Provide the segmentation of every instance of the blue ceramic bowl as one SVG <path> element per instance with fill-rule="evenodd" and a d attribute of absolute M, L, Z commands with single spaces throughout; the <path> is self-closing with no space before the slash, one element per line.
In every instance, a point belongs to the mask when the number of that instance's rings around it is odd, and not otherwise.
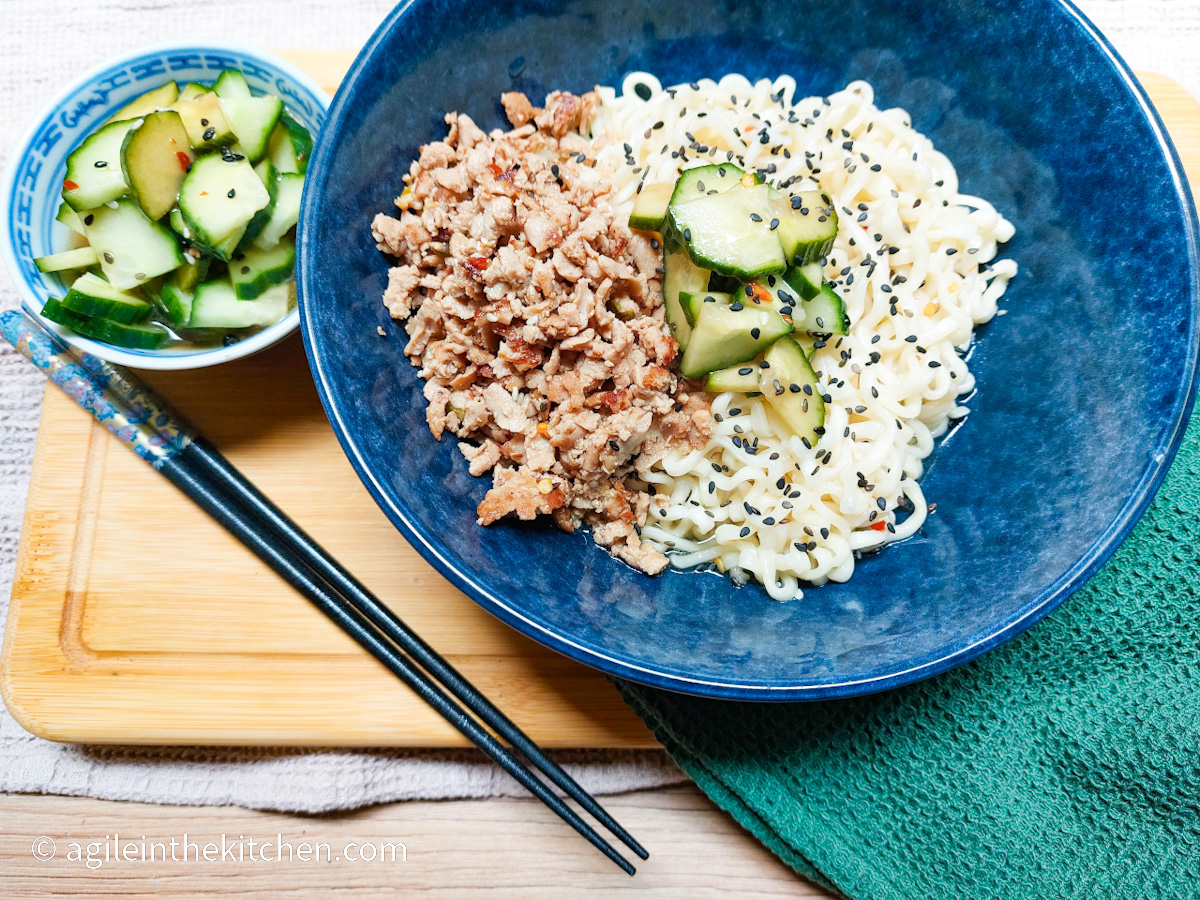
<path fill-rule="evenodd" d="M 316 136 L 323 122 L 330 98 L 308 75 L 285 60 L 264 51 L 226 42 L 183 42 L 145 46 L 110 60 L 76 78 L 47 105 L 14 146 L 0 189 L 6 204 L 0 220 L 0 254 L 28 312 L 36 315 L 49 297 L 61 297 L 63 292 L 56 276 L 39 273 L 33 259 L 69 248 L 74 233 L 56 220 L 68 155 L 111 114 L 134 98 L 169 81 L 212 83 L 225 68 L 241 68 L 253 90 L 278 95 L 292 114 Z M 124 349 L 91 340 L 46 320 L 42 321 L 71 344 L 106 360 L 143 369 L 192 369 L 249 356 L 283 339 L 298 327 L 298 312 L 293 311 L 275 324 L 228 347 L 167 347 L 156 351 Z"/>
<path fill-rule="evenodd" d="M 358 57 L 335 99 L 312 162 L 301 222 L 298 271 L 303 335 L 326 410 L 348 456 L 376 500 L 408 540 L 451 581 L 495 615 L 542 643 L 615 675 L 679 691 L 731 698 L 783 700 L 853 695 L 915 681 L 975 657 L 1036 623 L 1096 571 L 1144 511 L 1179 445 L 1193 397 L 1197 355 L 1197 235 L 1195 212 L 1178 160 L 1156 114 L 1124 63 L 1072 6 L 1055 0 L 875 0 L 723 2 L 719 0 L 569 0 L 492 6 L 484 16 L 462 0 L 415 0 L 394 10 Z M 421 385 L 381 302 L 388 262 L 372 246 L 369 220 L 391 204 L 419 144 L 444 135 L 443 111 L 462 110 L 487 127 L 502 125 L 498 93 L 517 88 L 538 99 L 548 91 L 616 83 L 631 69 L 649 69 L 667 85 L 738 70 L 753 78 L 788 72 L 800 83 L 799 95 L 828 93 L 859 77 L 873 82 L 880 106 L 900 105 L 957 165 L 965 192 L 989 198 L 1018 230 L 1003 252 L 1021 265 L 1004 301 L 1009 314 L 982 329 L 971 361 L 979 387 L 966 422 L 938 452 L 922 486 L 938 509 L 919 536 L 861 561 L 850 583 L 809 590 L 802 601 L 776 604 L 758 587 L 735 588 L 720 576 L 675 571 L 651 580 L 614 561 L 585 535 L 507 522 L 483 530 L 475 524 L 475 508 L 489 484 L 471 477 L 452 440 L 434 442 L 425 426 Z"/>

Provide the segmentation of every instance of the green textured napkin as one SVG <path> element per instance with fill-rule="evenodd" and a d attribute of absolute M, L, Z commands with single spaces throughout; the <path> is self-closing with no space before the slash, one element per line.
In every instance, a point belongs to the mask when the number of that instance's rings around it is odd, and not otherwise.
<path fill-rule="evenodd" d="M 854 700 L 778 705 L 704 700 L 622 683 L 623 693 L 697 785 L 798 872 L 852 898 L 1200 898 L 1200 415 L 1149 511 L 1103 569 L 1041 624 L 974 662 L 909 687 Z"/>

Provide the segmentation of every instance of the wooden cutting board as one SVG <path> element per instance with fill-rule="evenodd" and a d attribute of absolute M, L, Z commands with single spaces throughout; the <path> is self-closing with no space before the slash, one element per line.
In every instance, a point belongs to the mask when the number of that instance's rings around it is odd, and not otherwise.
<path fill-rule="evenodd" d="M 0 692 L 17 719 L 33 733 L 55 740 L 92 743 L 447 747 L 464 745 L 462 738 L 266 567 L 52 386 L 46 392 L 0 669 Z M 654 740 L 604 676 L 544 648 L 501 624 L 448 584 L 399 536 L 358 482 L 326 421 L 308 373 L 300 340 L 296 337 L 252 359 L 193 373 L 150 373 L 147 378 L 270 496 L 545 747 L 655 747 Z M 1200 107 L 1180 86 L 1160 76 L 1143 75 L 1193 180 L 1200 184 Z M 347 52 L 287 52 L 332 93 L 354 56 Z"/>

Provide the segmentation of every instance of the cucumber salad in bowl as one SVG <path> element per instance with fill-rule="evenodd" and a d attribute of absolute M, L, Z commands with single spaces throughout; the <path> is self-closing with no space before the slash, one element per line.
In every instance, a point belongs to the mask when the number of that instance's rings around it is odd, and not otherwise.
<path fill-rule="evenodd" d="M 46 301 L 41 315 L 81 335 L 121 348 L 155 350 L 171 345 L 232 344 L 283 319 L 294 306 L 294 237 L 312 136 L 288 111 L 281 97 L 254 93 L 241 70 L 229 67 L 211 84 L 169 82 L 137 97 L 99 126 L 68 156 L 57 220 L 77 235 L 76 247 L 35 260 L 40 272 L 58 274 L 65 292 Z"/>

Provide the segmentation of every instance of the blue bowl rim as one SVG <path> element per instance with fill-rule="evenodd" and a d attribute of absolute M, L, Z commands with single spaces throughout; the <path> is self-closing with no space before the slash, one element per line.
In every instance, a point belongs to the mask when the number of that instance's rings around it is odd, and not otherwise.
<path fill-rule="evenodd" d="M 231 53 L 266 63 L 302 87 L 327 114 L 331 101 L 327 92 L 306 72 L 297 65 L 275 53 L 234 41 L 180 40 L 143 44 L 103 60 L 69 81 L 42 107 L 13 144 L 0 183 L 0 197 L 7 198 L 10 206 L 25 159 L 45 125 L 74 96 L 116 69 L 150 58 L 172 53 Z M 285 339 L 295 331 L 299 323 L 298 309 L 291 310 L 283 319 L 254 335 L 227 347 L 201 348 L 185 352 L 165 353 L 158 351 L 116 347 L 84 337 L 41 318 L 38 293 L 22 274 L 16 262 L 16 250 L 7 214 L 0 216 L 0 256 L 4 261 L 11 281 L 21 296 L 21 305 L 25 312 L 50 328 L 67 342 L 104 359 L 136 368 L 163 370 L 185 370 L 205 367 L 251 356 Z"/>
<path fill-rule="evenodd" d="M 533 639 L 573 659 L 612 675 L 653 687 L 700 696 L 733 700 L 778 702 L 843 698 L 886 690 L 930 677 L 969 661 L 1024 632 L 1046 616 L 1095 574 L 1132 530 L 1153 499 L 1181 445 L 1196 396 L 1200 329 L 1200 238 L 1197 227 L 1197 211 L 1180 159 L 1163 123 L 1143 87 L 1109 41 L 1070 0 L 1054 0 L 1087 38 L 1093 40 L 1148 119 L 1171 171 L 1173 187 L 1187 214 L 1186 228 L 1192 272 L 1188 293 L 1190 318 L 1182 391 L 1171 411 L 1171 426 L 1151 453 L 1151 461 L 1121 511 L 1075 564 L 1018 610 L 972 642 L 919 665 L 875 677 L 820 684 L 794 684 L 784 680 L 744 682 L 687 677 L 618 659 L 596 648 L 583 645 L 523 615 L 451 563 L 440 542 L 423 532 L 393 503 L 368 466 L 349 428 L 331 399 L 330 376 L 315 349 L 315 323 L 308 312 L 314 250 L 306 235 L 317 227 L 318 205 L 332 157 L 332 140 L 348 98 L 364 68 L 395 25 L 418 0 L 404 0 L 384 19 L 357 55 L 335 95 L 308 167 L 320 189 L 304 192 L 297 241 L 297 289 L 303 341 L 321 403 L 346 456 L 370 494 L 407 541 L 452 584 L 497 618 Z"/>

